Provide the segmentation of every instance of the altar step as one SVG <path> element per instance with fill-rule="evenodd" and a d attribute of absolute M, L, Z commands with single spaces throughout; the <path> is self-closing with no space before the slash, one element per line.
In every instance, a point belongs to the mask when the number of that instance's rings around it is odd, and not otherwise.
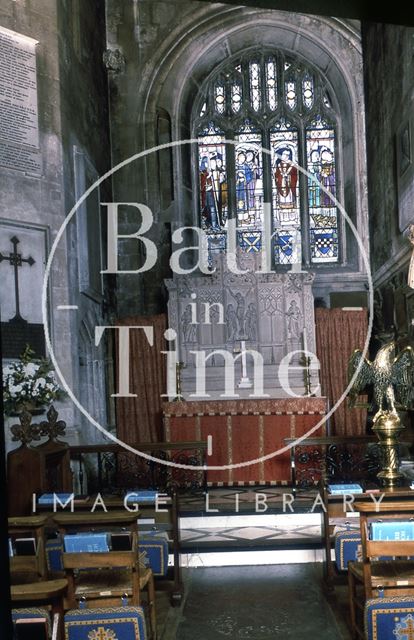
<path fill-rule="evenodd" d="M 302 513 L 300 514 L 279 514 L 229 515 L 225 516 L 215 515 L 196 517 L 182 517 L 180 523 L 182 554 L 215 554 L 237 555 L 254 552 L 257 560 L 263 555 L 262 561 L 266 564 L 272 564 L 271 558 L 276 561 L 279 553 L 283 555 L 286 562 L 286 553 L 292 553 L 292 561 L 298 562 L 298 552 L 312 552 L 304 554 L 308 561 L 319 561 L 314 552 L 322 549 L 321 524 L 321 517 L 319 513 Z M 211 557 L 206 566 L 215 566 L 209 564 L 212 559 Z M 234 555 L 231 564 L 237 559 Z"/>
<path fill-rule="evenodd" d="M 187 552 L 183 551 L 180 555 L 182 567 L 210 567 L 243 566 L 258 566 L 306 564 L 311 563 L 322 563 L 324 559 L 324 551 L 322 548 L 316 549 L 302 549 L 288 549 L 250 550 L 234 550 L 222 549 L 221 551 L 213 550 L 207 551 Z"/>

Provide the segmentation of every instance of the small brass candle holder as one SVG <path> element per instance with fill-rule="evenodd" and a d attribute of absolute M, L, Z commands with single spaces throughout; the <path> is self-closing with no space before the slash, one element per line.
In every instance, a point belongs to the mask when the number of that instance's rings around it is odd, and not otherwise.
<path fill-rule="evenodd" d="M 303 396 L 311 396 L 311 380 L 310 371 L 311 357 L 306 356 L 304 352 L 299 363 L 303 366 L 303 370 L 304 388 L 305 390 Z"/>
<path fill-rule="evenodd" d="M 176 363 L 176 396 L 173 401 L 176 402 L 181 402 L 185 400 L 183 395 L 182 394 L 182 387 L 181 372 L 184 367 L 185 369 L 185 365 L 184 362 L 180 361 Z"/>

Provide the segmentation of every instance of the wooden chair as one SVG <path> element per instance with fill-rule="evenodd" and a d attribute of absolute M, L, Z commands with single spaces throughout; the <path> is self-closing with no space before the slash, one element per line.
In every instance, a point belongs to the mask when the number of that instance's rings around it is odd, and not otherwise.
<path fill-rule="evenodd" d="M 336 563 L 332 560 L 332 551 L 335 540 L 335 530 L 337 526 L 344 531 L 349 527 L 351 531 L 359 530 L 359 519 L 355 517 L 351 520 L 344 509 L 344 495 L 338 495 L 330 494 L 328 490 L 327 484 L 324 482 L 319 484 L 319 492 L 322 497 L 324 506 L 321 513 L 322 527 L 322 536 L 324 543 L 324 555 L 323 572 L 325 584 L 328 589 L 333 589 L 336 584 L 346 583 L 345 576 L 340 574 L 337 569 Z"/>
<path fill-rule="evenodd" d="M 387 596 L 414 596 L 414 560 L 409 559 L 414 557 L 414 541 L 376 541 L 370 539 L 369 530 L 370 522 L 375 521 L 406 520 L 414 517 L 414 500 L 395 500 L 381 501 L 378 512 L 373 500 L 354 503 L 355 510 L 360 512 L 360 521 L 362 548 L 362 562 L 349 562 L 348 569 L 349 601 L 352 631 L 354 638 L 365 638 L 363 626 L 360 622 L 366 600 L 378 596 L 383 593 Z"/>
<path fill-rule="evenodd" d="M 139 606 L 141 602 L 141 592 L 146 589 L 152 640 L 156 640 L 156 619 L 154 579 L 151 569 L 141 566 L 138 551 L 138 535 L 137 518 L 139 514 L 122 511 L 110 511 L 106 513 L 55 514 L 54 519 L 63 538 L 68 532 L 107 532 L 127 528 L 131 536 L 131 550 L 117 551 L 63 553 L 63 564 L 68 582 L 68 590 L 64 605 L 66 609 L 75 608 L 81 600 L 86 600 L 87 607 L 110 607 L 117 606 L 126 601 L 133 606 Z"/>
<path fill-rule="evenodd" d="M 60 614 L 56 613 L 51 616 L 49 612 L 42 607 L 29 607 L 22 609 L 13 609 L 12 614 L 13 626 L 16 638 L 20 638 L 20 629 L 24 630 L 24 637 L 31 636 L 35 633 L 37 639 L 41 628 L 43 628 L 43 640 L 56 640 L 62 637 L 62 619 Z"/>
<path fill-rule="evenodd" d="M 59 623 L 63 618 L 63 600 L 68 584 L 67 579 L 61 579 L 57 580 L 47 580 L 34 583 L 28 583 L 11 586 L 11 600 L 13 608 L 23 609 L 26 613 L 33 607 L 44 607 L 52 613 L 53 625 L 56 629 L 52 638 L 59 638 L 59 640 L 64 640 L 64 634 L 63 625 Z"/>
<path fill-rule="evenodd" d="M 8 518 L 8 529 L 10 537 L 14 539 L 23 535 L 33 537 L 35 544 L 35 553 L 32 555 L 13 555 L 10 559 L 10 568 L 12 580 L 22 581 L 45 580 L 47 576 L 44 529 L 47 518 L 41 515 L 26 517 L 12 517 Z"/>
<path fill-rule="evenodd" d="M 67 579 L 52 580 L 48 578 L 45 550 L 45 539 L 44 530 L 47 519 L 45 515 L 34 515 L 27 517 L 9 517 L 8 522 L 8 530 L 11 538 L 22 537 L 23 535 L 33 537 L 35 541 L 35 553 L 31 555 L 14 555 L 10 557 L 11 589 L 11 599 L 13 607 L 26 609 L 35 606 L 40 606 L 50 610 L 54 618 L 60 619 L 63 615 L 63 598 L 68 585 Z M 63 628 L 60 624 L 56 637 L 63 639 Z"/>

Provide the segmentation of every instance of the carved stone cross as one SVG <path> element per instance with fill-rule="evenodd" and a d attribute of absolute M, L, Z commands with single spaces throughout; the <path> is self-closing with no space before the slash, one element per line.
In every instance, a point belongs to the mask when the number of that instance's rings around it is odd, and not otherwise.
<path fill-rule="evenodd" d="M 22 258 L 22 254 L 18 253 L 17 246 L 20 241 L 15 235 L 10 240 L 13 245 L 13 250 L 8 256 L 4 255 L 0 252 L 0 262 L 7 260 L 14 269 L 15 302 L 15 317 L 11 320 L 23 320 L 23 319 L 20 313 L 19 291 L 18 270 L 19 267 L 23 266 L 23 263 L 27 263 L 31 267 L 36 261 L 30 256 L 27 258 Z"/>

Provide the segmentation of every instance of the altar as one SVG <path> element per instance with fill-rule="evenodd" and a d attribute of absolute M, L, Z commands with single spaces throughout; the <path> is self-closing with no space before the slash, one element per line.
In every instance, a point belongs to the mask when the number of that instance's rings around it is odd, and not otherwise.
<path fill-rule="evenodd" d="M 164 439 L 168 442 L 191 441 L 208 441 L 207 466 L 230 466 L 220 470 L 207 469 L 208 484 L 289 484 L 290 478 L 290 452 L 277 453 L 284 445 L 284 439 L 299 437 L 307 433 L 321 421 L 321 427 L 312 435 L 325 435 L 324 415 L 328 412 L 326 398 L 320 397 L 319 372 L 316 351 L 314 305 L 312 290 L 313 274 L 303 271 L 268 272 L 261 269 L 261 255 L 238 253 L 237 268 L 227 263 L 225 255 L 216 256 L 213 274 L 176 275 L 165 283 L 169 293 L 168 311 L 169 327 L 175 331 L 175 366 L 171 368 L 169 389 L 173 390 L 163 408 Z M 171 384 L 172 376 L 177 376 L 177 384 Z"/>
<path fill-rule="evenodd" d="M 323 418 L 327 411 L 326 397 L 302 397 L 255 400 L 246 399 L 191 402 L 169 402 L 164 405 L 164 422 L 165 438 L 167 442 L 206 440 L 210 437 L 210 451 L 206 458 L 207 467 L 231 465 L 258 459 L 284 448 L 284 439 L 302 436 L 322 421 L 321 427 L 314 431 L 313 436 L 325 435 L 325 425 Z M 290 452 L 286 452 L 247 466 L 236 466 L 223 470 L 207 470 L 207 481 L 209 486 L 224 486 L 257 484 L 288 485 L 291 479 Z"/>

